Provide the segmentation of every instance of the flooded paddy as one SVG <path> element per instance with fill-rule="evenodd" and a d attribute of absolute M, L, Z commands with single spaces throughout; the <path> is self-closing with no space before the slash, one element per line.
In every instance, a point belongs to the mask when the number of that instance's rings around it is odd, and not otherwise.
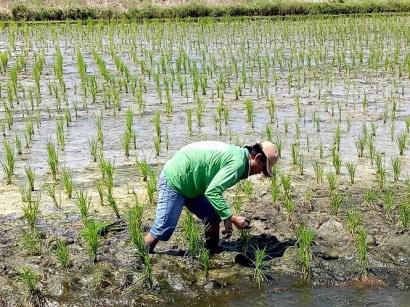
<path fill-rule="evenodd" d="M 1 24 L 0 43 L 0 157 L 3 165 L 0 182 L 0 304 L 17 305 L 25 304 L 59 306 L 96 305 L 214 305 L 277 304 L 320 305 L 372 304 L 399 306 L 409 300 L 410 268 L 410 195 L 408 138 L 410 125 L 410 17 L 394 16 L 282 19 L 240 19 L 131 23 L 121 21 L 53 24 Z M 251 219 L 253 227 L 250 233 L 235 232 L 232 239 L 222 241 L 225 252 L 211 257 L 207 273 L 198 255 L 189 254 L 183 224 L 168 242 L 161 242 L 156 253 L 145 262 L 140 258 L 130 233 L 133 208 L 144 209 L 137 231 L 148 231 L 155 216 L 155 193 L 156 179 L 164 163 L 184 144 L 205 139 L 220 140 L 240 145 L 251 144 L 259 139 L 271 139 L 282 151 L 274 179 L 251 178 L 227 191 L 226 198 L 236 212 Z M 255 248 L 265 249 L 262 283 L 255 281 Z M 90 221 L 98 225 L 98 245 L 93 254 L 85 231 Z M 315 235 L 309 247 L 301 253 L 301 224 Z M 67 251 L 68 261 L 57 251 Z M 34 189 L 30 192 L 30 177 Z"/>

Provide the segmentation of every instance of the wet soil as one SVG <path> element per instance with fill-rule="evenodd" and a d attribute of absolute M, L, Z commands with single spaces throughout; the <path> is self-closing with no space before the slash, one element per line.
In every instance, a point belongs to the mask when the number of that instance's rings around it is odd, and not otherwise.
<path fill-rule="evenodd" d="M 83 241 L 79 235 L 82 225 L 77 213 L 58 212 L 68 218 L 42 216 L 39 230 L 43 238 L 40 254 L 34 255 L 26 252 L 22 246 L 21 233 L 26 227 L 21 219 L 2 218 L 0 249 L 2 285 L 0 289 L 0 296 L 12 306 L 25 298 L 24 288 L 18 280 L 17 268 L 22 264 L 29 264 L 41 274 L 39 288 L 48 306 L 105 305 L 125 306 L 130 305 L 170 304 L 184 301 L 187 305 L 213 298 L 234 297 L 238 294 L 246 296 L 251 287 L 257 293 L 282 293 L 303 287 L 323 288 L 338 287 L 353 289 L 394 288 L 407 292 L 410 285 L 409 259 L 410 245 L 408 232 L 402 230 L 394 221 L 385 218 L 385 213 L 377 207 L 364 205 L 359 203 L 349 205 L 360 205 L 364 225 L 368 232 L 368 247 L 369 263 L 367 275 L 363 275 L 357 260 L 354 239 L 346 230 L 343 213 L 337 216 L 330 215 L 320 194 L 325 192 L 319 187 L 315 190 L 312 207 L 299 203 L 295 214 L 289 221 L 286 213 L 279 207 L 270 202 L 261 178 L 261 183 L 255 182 L 255 195 L 261 195 L 245 202 L 244 213 L 252 222 L 250 246 L 265 248 L 268 256 L 268 280 L 259 290 L 253 280 L 252 247 L 244 255 L 241 242 L 237 233 L 229 240 L 221 240 L 225 251 L 212 257 L 208 280 L 197 260 L 189 256 L 181 240 L 181 228 L 176 231 L 170 242 L 161 242 L 152 258 L 154 270 L 154 284 L 151 290 L 143 279 L 143 266 L 132 247 L 127 230 L 119 228 L 104 235 L 98 253 L 98 262 L 92 267 Z M 308 283 L 301 281 L 301 268 L 296 261 L 295 240 L 295 226 L 302 222 L 315 229 L 317 235 L 313 248 L 312 276 Z M 60 267 L 53 252 L 58 237 L 64 239 L 71 253 L 71 266 L 65 270 Z M 106 221 L 114 221 L 113 216 L 100 212 L 99 217 Z M 147 230 L 152 223 L 152 213 L 144 221 Z"/>

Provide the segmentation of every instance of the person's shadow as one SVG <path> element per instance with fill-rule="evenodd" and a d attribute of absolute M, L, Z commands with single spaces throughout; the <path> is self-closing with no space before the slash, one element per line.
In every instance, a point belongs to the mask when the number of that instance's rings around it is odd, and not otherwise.
<path fill-rule="evenodd" d="M 269 260 L 275 258 L 282 257 L 287 248 L 296 244 L 296 240 L 292 239 L 287 240 L 283 241 L 278 240 L 275 236 L 271 235 L 263 234 L 258 235 L 251 235 L 249 240 L 248 247 L 244 253 L 242 241 L 240 239 L 234 240 L 221 240 L 221 245 L 225 251 L 230 252 L 239 252 L 235 257 L 235 263 L 243 266 L 250 267 L 254 266 L 255 255 L 255 251 L 257 248 L 261 249 L 265 249 L 265 260 Z M 186 250 L 178 249 L 171 249 L 169 250 L 155 252 L 158 254 L 165 254 L 175 256 L 183 256 L 187 255 Z"/>
<path fill-rule="evenodd" d="M 246 252 L 240 239 L 233 241 L 222 241 L 221 244 L 225 251 L 238 252 L 240 253 L 235 256 L 235 263 L 244 266 L 248 267 L 252 267 L 255 259 L 255 253 L 256 249 L 264 249 L 265 254 L 266 256 L 265 260 L 269 260 L 275 258 L 282 257 L 285 251 L 290 247 L 296 245 L 296 240 L 292 239 L 287 240 L 283 241 L 278 240 L 276 236 L 266 234 L 262 234 L 256 235 L 250 237 Z"/>

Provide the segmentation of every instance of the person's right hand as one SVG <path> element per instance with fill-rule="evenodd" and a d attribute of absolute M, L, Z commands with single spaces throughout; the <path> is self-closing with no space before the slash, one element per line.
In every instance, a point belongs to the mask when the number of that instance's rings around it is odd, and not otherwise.
<path fill-rule="evenodd" d="M 242 216 L 233 215 L 231 218 L 232 223 L 237 227 L 235 228 L 242 229 L 249 229 L 251 228 L 250 221 L 246 218 Z"/>

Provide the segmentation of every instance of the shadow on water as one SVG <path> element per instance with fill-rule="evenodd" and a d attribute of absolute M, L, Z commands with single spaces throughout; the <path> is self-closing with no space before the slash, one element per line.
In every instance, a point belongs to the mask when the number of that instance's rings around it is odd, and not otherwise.
<path fill-rule="evenodd" d="M 253 262 L 255 258 L 255 252 L 256 248 L 263 249 L 265 250 L 267 260 L 275 258 L 282 257 L 285 251 L 290 247 L 296 245 L 296 240 L 292 239 L 287 240 L 283 241 L 278 240 L 276 236 L 265 234 L 259 234 L 261 235 L 250 236 L 249 247 L 244 254 L 243 250 L 243 246 L 241 240 L 229 241 L 221 242 L 224 249 L 228 251 L 239 252 L 235 258 L 235 263 L 244 266 L 249 267 L 253 267 Z"/>
<path fill-rule="evenodd" d="M 281 241 L 276 237 L 272 235 L 264 234 L 250 236 L 249 247 L 245 254 L 243 251 L 243 247 L 242 243 L 240 239 L 229 241 L 224 239 L 221 243 L 222 248 L 223 246 L 224 251 L 231 252 L 238 252 L 235 258 L 235 263 L 247 267 L 253 267 L 253 261 L 255 258 L 255 248 L 265 249 L 267 260 L 275 258 L 282 257 L 285 251 L 290 247 L 295 245 L 296 240 L 292 239 Z M 156 254 L 164 254 L 172 256 L 185 256 L 188 251 L 181 249 L 171 249 L 163 251 L 156 251 Z"/>

